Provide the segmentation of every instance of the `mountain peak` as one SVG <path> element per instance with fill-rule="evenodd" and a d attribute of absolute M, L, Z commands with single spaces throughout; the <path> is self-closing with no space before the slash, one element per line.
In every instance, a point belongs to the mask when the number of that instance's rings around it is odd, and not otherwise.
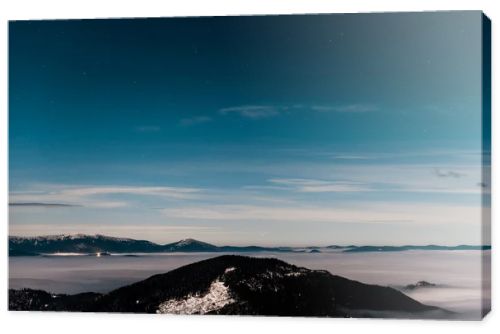
<path fill-rule="evenodd" d="M 208 245 L 209 244 L 192 238 L 185 238 L 187 239 L 183 239 L 175 243 L 178 246 L 183 246 L 195 244 L 204 244 Z"/>
<path fill-rule="evenodd" d="M 58 235 L 50 235 L 34 237 L 9 237 L 9 254 L 18 254 L 23 255 L 27 254 L 34 255 L 48 253 L 86 253 L 109 252 L 116 252 L 120 253 L 127 252 L 150 252 L 161 251 L 161 246 L 148 241 L 114 237 L 97 234 L 93 235 L 83 234 L 60 234 Z"/>
<path fill-rule="evenodd" d="M 163 247 L 167 250 L 172 251 L 216 251 L 218 247 L 217 246 L 190 238 L 186 238 L 176 242 L 164 245 Z"/>

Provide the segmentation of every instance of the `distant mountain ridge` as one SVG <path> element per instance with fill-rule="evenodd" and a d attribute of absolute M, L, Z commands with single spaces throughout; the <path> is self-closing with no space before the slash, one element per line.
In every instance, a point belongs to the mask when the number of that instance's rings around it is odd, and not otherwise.
<path fill-rule="evenodd" d="M 58 253 L 83 253 L 87 254 L 103 252 L 115 252 L 119 253 L 134 252 L 162 252 L 162 246 L 156 244 L 145 240 L 138 240 L 126 238 L 119 238 L 100 235 L 93 235 L 78 234 L 74 235 L 55 235 L 35 237 L 9 237 L 9 255 L 15 255 L 21 253 L 45 254 Z"/>
<path fill-rule="evenodd" d="M 58 311 L 193 314 L 223 314 L 333 317 L 400 317 L 405 318 L 449 317 L 452 313 L 436 307 L 425 305 L 392 288 L 366 284 L 331 274 L 322 270 L 313 270 L 295 266 L 274 258 L 256 258 L 233 255 L 223 255 L 184 266 L 166 273 L 152 276 L 142 281 L 117 289 L 105 294 L 87 293 L 73 295 L 55 294 L 39 290 L 24 289 L 20 290 L 9 290 L 9 310 L 45 310 Z"/>
<path fill-rule="evenodd" d="M 491 246 L 472 246 L 468 245 L 450 246 L 439 246 L 435 245 L 421 246 L 341 246 L 334 245 L 323 247 L 272 247 L 250 246 L 218 246 L 193 239 L 185 239 L 175 242 L 162 245 L 145 240 L 140 240 L 107 236 L 98 234 L 94 235 L 79 234 L 69 235 L 55 235 L 32 237 L 9 236 L 9 256 L 33 256 L 45 254 L 66 253 L 87 254 L 110 253 L 150 253 L 201 252 L 300 252 L 316 253 L 320 252 L 336 250 L 349 253 L 358 252 L 384 252 L 414 250 L 480 250 L 491 249 Z"/>
<path fill-rule="evenodd" d="M 145 240 L 137 240 L 129 238 L 120 238 L 107 236 L 98 234 L 94 235 L 77 234 L 73 235 L 56 235 L 32 237 L 23 237 L 13 236 L 9 237 L 9 256 L 22 256 L 63 253 L 91 254 L 104 253 L 139 253 L 172 252 L 247 252 L 270 251 L 295 251 L 291 248 L 285 247 L 234 246 L 217 246 L 204 242 L 193 239 L 185 239 L 175 242 L 162 245 Z"/>
<path fill-rule="evenodd" d="M 344 252 L 394 252 L 398 251 L 419 250 L 487 250 L 491 249 L 491 246 L 487 245 L 478 246 L 474 245 L 443 246 L 435 245 L 427 245 L 423 246 L 413 245 L 408 245 L 404 246 L 356 246 L 347 248 Z"/>

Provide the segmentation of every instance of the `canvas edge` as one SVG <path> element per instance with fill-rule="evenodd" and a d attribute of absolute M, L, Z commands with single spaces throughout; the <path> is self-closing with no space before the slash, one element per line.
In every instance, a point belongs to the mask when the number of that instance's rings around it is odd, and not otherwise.
<path fill-rule="evenodd" d="M 482 87 L 481 91 L 482 125 L 482 183 L 489 186 L 489 191 L 483 188 L 481 202 L 483 208 L 481 211 L 481 231 L 482 245 L 491 245 L 491 149 L 492 151 L 491 142 L 491 74 L 491 21 L 485 13 L 481 11 L 481 79 Z M 482 295 L 481 316 L 482 318 L 486 317 L 491 311 L 491 255 L 487 256 L 485 251 L 483 250 L 481 266 L 482 283 L 481 290 Z"/>

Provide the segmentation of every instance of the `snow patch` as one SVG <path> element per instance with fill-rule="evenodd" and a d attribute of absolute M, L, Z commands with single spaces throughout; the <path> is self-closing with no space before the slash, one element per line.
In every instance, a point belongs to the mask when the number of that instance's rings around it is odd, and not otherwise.
<path fill-rule="evenodd" d="M 176 246 L 187 246 L 195 243 L 197 242 L 193 239 L 187 238 L 189 239 L 184 239 L 179 241 L 179 242 L 176 243 Z"/>
<path fill-rule="evenodd" d="M 179 300 L 173 299 L 168 300 L 160 304 L 157 313 L 168 314 L 205 314 L 212 311 L 218 310 L 226 305 L 236 302 L 230 295 L 228 287 L 225 286 L 223 282 L 218 279 L 211 284 L 208 292 L 204 296 L 196 295 L 189 295 L 184 298 Z"/>
<path fill-rule="evenodd" d="M 80 234 L 60 234 L 56 235 L 36 236 L 10 236 L 9 239 L 10 242 L 19 243 L 27 241 L 32 241 L 36 243 L 41 242 L 69 240 L 88 239 L 95 240 L 99 239 L 104 240 L 109 240 L 125 242 L 135 241 L 134 239 L 126 238 L 112 237 L 99 234 L 91 235 L 78 233 Z"/>

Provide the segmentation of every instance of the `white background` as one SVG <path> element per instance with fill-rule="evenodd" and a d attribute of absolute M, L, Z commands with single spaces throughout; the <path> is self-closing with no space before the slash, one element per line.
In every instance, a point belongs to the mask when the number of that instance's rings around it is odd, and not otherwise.
<path fill-rule="evenodd" d="M 484 11 L 493 21 L 493 97 L 499 92 L 494 83 L 499 70 L 494 61 L 500 38 L 495 24 L 500 21 L 500 1 L 423 0 L 419 1 L 409 0 L 368 0 L 364 1 L 356 0 L 287 0 L 245 1 L 237 0 L 199 1 L 185 0 L 181 1 L 127 0 L 112 1 L 96 0 L 1 0 L 0 5 L 0 151 L 0 223 L 2 227 L 0 238 L 0 333 L 23 333 L 27 332 L 42 333 L 88 333 L 94 331 L 98 333 L 148 333 L 197 332 L 210 333 L 233 332 L 243 333 L 292 332 L 313 334 L 334 332 L 345 333 L 367 332 L 372 333 L 429 333 L 438 332 L 463 333 L 492 332 L 500 330 L 500 311 L 494 309 L 498 304 L 497 282 L 499 257 L 493 254 L 493 311 L 481 322 L 467 322 L 387 320 L 268 318 L 205 316 L 169 316 L 102 314 L 88 314 L 7 312 L 7 225 L 8 219 L 7 202 L 8 185 L 7 150 L 7 75 L 8 71 L 7 56 L 7 21 L 16 19 L 76 18 L 198 16 L 249 14 L 271 14 L 361 12 L 444 10 L 475 9 Z M 495 130 L 500 130 L 499 120 L 493 115 L 493 166 L 498 166 L 499 158 L 498 154 L 499 136 L 495 136 Z M 493 226 L 493 248 L 498 244 L 500 231 Z M 499 182 L 493 177 L 493 193 L 497 193 Z M 498 208 L 493 202 L 493 221 L 497 216 Z M 495 110 L 495 99 L 493 98 L 493 110 Z"/>

